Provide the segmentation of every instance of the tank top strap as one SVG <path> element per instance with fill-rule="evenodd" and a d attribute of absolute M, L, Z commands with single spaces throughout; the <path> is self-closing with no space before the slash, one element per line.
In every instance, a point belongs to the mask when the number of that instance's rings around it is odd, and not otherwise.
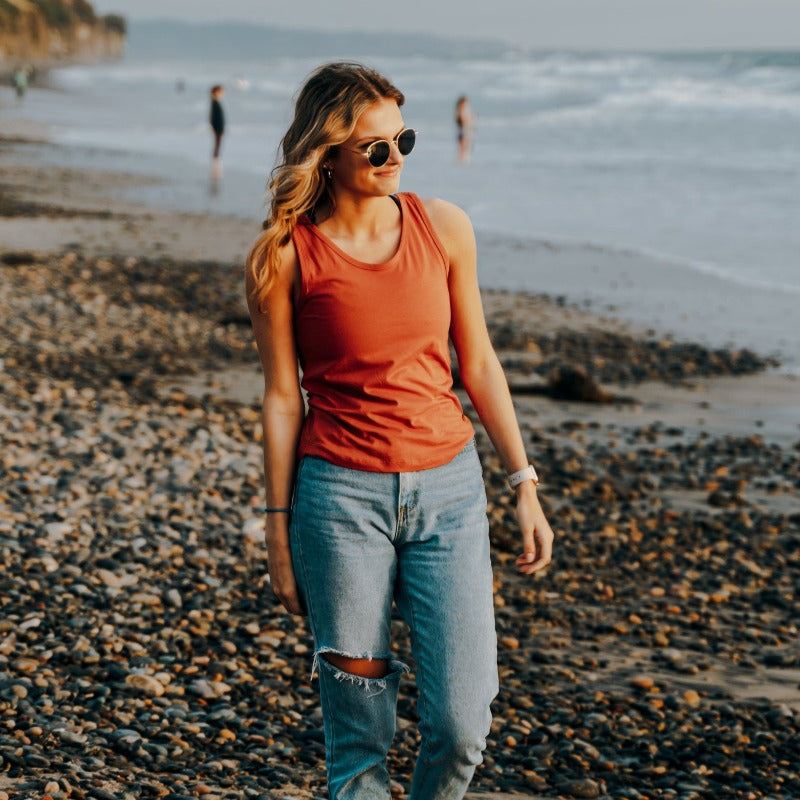
<path fill-rule="evenodd" d="M 301 304 L 308 294 L 309 280 L 309 271 L 315 263 L 314 255 L 316 240 L 310 228 L 313 224 L 309 217 L 304 214 L 298 220 L 292 233 L 292 240 L 296 248 L 301 282 L 298 299 Z"/>
<path fill-rule="evenodd" d="M 407 192 L 396 195 L 402 200 L 404 212 L 408 214 L 410 218 L 407 222 L 412 221 L 413 223 L 410 227 L 417 232 L 419 236 L 432 245 L 441 258 L 446 274 L 449 274 L 449 257 L 446 250 L 433 225 L 421 199 L 414 193 Z"/>

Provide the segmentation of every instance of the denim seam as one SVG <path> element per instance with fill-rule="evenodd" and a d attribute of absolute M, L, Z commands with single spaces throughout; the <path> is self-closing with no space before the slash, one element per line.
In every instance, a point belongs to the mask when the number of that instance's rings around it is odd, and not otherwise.
<path fill-rule="evenodd" d="M 329 724 L 330 734 L 330 741 L 326 743 L 326 764 L 328 773 L 334 761 L 335 741 L 334 724 Z M 314 641 L 317 642 L 316 627 L 314 623 L 313 592 L 307 590 L 306 597 L 309 623 Z M 304 583 L 307 588 L 310 584 L 309 583 L 305 556 L 302 542 L 302 538 L 299 534 L 297 537 L 297 545 L 300 558 L 300 564 L 303 574 Z M 317 664 L 316 655 L 312 663 L 311 680 L 313 680 L 315 667 Z M 326 692 L 325 688 L 320 680 L 320 693 Z M 298 472 L 298 483 L 299 485 L 300 470 Z M 293 514 L 293 523 L 296 518 Z"/>
<path fill-rule="evenodd" d="M 311 591 L 305 591 L 309 624 L 315 644 L 318 641 L 316 632 L 313 594 Z M 303 546 L 302 537 L 297 534 L 297 547 L 300 558 L 300 565 L 303 575 L 304 584 L 307 588 L 310 586 L 306 563 L 306 559 Z M 310 678 L 313 680 L 317 663 L 316 656 L 312 662 L 312 666 Z M 293 513 L 292 518 L 292 528 L 296 524 L 299 529 L 299 524 L 297 517 Z M 298 471 L 298 482 L 299 484 L 300 471 Z M 302 460 L 300 470 L 302 470 Z"/>
<path fill-rule="evenodd" d="M 416 658 L 416 679 L 418 690 L 418 705 L 421 711 L 419 715 L 427 729 L 429 726 L 427 694 L 425 687 L 426 682 L 420 658 Z M 416 619 L 414 611 L 414 602 L 410 593 L 408 599 L 409 609 L 412 625 L 412 648 L 415 640 L 418 641 L 416 630 L 417 630 Z M 421 774 L 423 779 L 430 768 L 430 764 L 426 762 L 420 763 L 422 758 L 418 757 L 416 770 L 423 766 L 424 770 Z"/>
<path fill-rule="evenodd" d="M 401 530 L 405 523 L 405 512 L 404 507 L 401 503 L 402 479 L 401 473 L 399 472 L 395 474 L 397 483 L 396 500 L 396 523 L 394 535 L 391 542 L 395 543 L 398 541 L 401 534 Z"/>

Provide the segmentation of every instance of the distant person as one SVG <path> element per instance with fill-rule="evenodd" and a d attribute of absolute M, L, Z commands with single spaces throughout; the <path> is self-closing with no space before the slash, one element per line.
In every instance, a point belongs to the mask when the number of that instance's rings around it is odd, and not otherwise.
<path fill-rule="evenodd" d="M 469 161 L 472 142 L 472 130 L 474 122 L 474 116 L 470 108 L 468 99 L 466 95 L 461 95 L 458 99 L 456 105 L 455 119 L 457 131 L 458 153 L 458 158 L 461 163 L 466 163 Z"/>
<path fill-rule="evenodd" d="M 211 89 L 210 123 L 214 137 L 214 146 L 212 158 L 212 182 L 218 181 L 222 174 L 222 164 L 220 156 L 221 146 L 223 136 L 225 128 L 225 116 L 221 103 L 221 99 L 224 93 L 224 88 L 220 85 L 215 85 Z"/>
<path fill-rule="evenodd" d="M 23 100 L 29 82 L 27 69 L 21 67 L 16 69 L 12 75 L 12 84 L 16 92 L 17 97 L 19 101 Z"/>

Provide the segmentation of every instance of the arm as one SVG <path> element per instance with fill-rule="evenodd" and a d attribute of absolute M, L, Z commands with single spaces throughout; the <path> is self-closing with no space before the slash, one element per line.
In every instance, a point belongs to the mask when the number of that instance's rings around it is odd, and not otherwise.
<path fill-rule="evenodd" d="M 466 214 L 458 207 L 440 200 L 429 200 L 425 204 L 432 222 L 449 256 L 449 287 L 451 307 L 451 336 L 457 355 L 462 382 L 507 472 L 514 472 L 527 466 L 528 461 L 505 375 L 490 340 L 484 317 L 477 277 L 476 245 L 472 226 Z M 530 480 L 517 485 L 517 515 L 522 536 L 523 550 L 516 562 L 521 572 L 531 574 L 546 566 L 551 561 L 553 534 L 539 502 L 535 484 Z"/>
<path fill-rule="evenodd" d="M 256 341 L 262 364 L 265 384 L 262 414 L 266 500 L 268 507 L 288 508 L 291 503 L 298 441 L 304 418 L 304 407 L 299 383 L 297 355 L 293 329 L 293 296 L 297 259 L 295 248 L 291 243 L 284 248 L 276 282 L 271 290 L 266 311 L 262 313 L 252 295 L 253 282 L 248 265 L 246 284 L 247 299 Z M 293 572 L 289 542 L 289 513 L 268 513 L 266 519 L 266 540 L 271 587 L 276 596 L 290 613 L 303 613 Z"/>

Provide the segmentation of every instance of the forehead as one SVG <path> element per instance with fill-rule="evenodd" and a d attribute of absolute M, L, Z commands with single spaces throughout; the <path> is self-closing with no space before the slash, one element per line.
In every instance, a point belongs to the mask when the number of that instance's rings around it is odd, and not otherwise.
<path fill-rule="evenodd" d="M 370 137 L 383 138 L 390 138 L 396 135 L 403 126 L 403 119 L 400 109 L 394 100 L 381 99 L 368 107 L 358 118 L 351 139 L 356 140 Z"/>

